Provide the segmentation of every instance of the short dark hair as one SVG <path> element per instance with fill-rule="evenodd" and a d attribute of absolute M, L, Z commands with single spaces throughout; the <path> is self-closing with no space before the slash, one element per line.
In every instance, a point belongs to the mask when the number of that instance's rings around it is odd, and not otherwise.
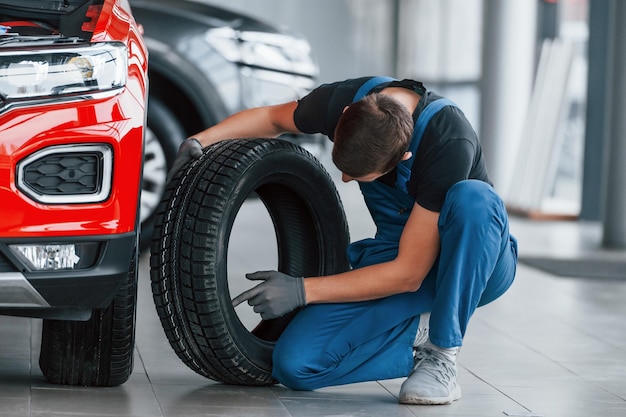
<path fill-rule="evenodd" d="M 374 93 L 348 106 L 343 113 L 339 120 L 334 133 L 334 144 L 332 152 L 332 159 L 337 168 L 345 174 L 354 178 L 360 177 L 374 173 L 386 173 L 395 167 L 401 160 L 409 145 L 413 131 L 413 121 L 411 115 L 405 106 L 395 99 L 384 94 Z"/>

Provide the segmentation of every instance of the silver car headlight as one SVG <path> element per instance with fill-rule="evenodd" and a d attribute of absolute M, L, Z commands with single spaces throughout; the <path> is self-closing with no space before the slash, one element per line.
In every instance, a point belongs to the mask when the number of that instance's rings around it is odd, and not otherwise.
<path fill-rule="evenodd" d="M 304 39 L 282 34 L 247 31 L 238 31 L 227 27 L 208 30 L 204 39 L 221 54 L 227 60 L 254 67 L 265 68 L 313 77 L 318 76 L 318 68 L 312 57 L 309 43 Z"/>
<path fill-rule="evenodd" d="M 313 89 L 315 81 L 311 78 L 278 72 L 246 67 L 241 68 L 242 102 L 247 107 L 256 107 L 286 102 L 300 98 Z"/>
<path fill-rule="evenodd" d="M 95 92 L 118 89 L 126 85 L 127 69 L 127 50 L 124 44 L 117 42 L 105 42 L 87 45 L 58 47 L 58 45 L 27 49 L 10 49 L 0 52 L 0 94 L 4 100 L 36 98 Z"/>

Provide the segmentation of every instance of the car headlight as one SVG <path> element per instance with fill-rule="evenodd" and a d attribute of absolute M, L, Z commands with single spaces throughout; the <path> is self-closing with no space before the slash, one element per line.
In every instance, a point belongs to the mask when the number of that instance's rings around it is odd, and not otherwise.
<path fill-rule="evenodd" d="M 237 31 L 229 27 L 208 30 L 204 39 L 226 59 L 230 61 L 254 67 L 266 68 L 314 77 L 318 72 L 317 66 L 312 58 L 310 45 L 306 40 L 292 36 L 282 34 L 246 31 Z"/>
<path fill-rule="evenodd" d="M 108 42 L 77 46 L 57 47 L 42 47 L 35 49 L 8 50 L 0 52 L 0 95 L 6 100 L 14 99 L 37 98 L 70 94 L 85 93 L 122 88 L 126 83 L 127 69 L 127 53 L 125 44 L 117 42 Z"/>
<path fill-rule="evenodd" d="M 297 99 L 303 96 L 314 87 L 314 80 L 306 77 L 279 72 L 253 68 L 245 67 L 241 69 L 242 100 L 245 107 L 256 107 L 281 103 Z"/>

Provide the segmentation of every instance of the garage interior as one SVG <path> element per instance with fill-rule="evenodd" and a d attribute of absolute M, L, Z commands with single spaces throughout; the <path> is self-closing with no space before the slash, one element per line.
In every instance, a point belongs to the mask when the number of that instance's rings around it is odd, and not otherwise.
<path fill-rule="evenodd" d="M 396 403 L 402 380 L 377 381 L 305 392 L 292 391 L 280 386 L 248 387 L 222 384 L 200 376 L 185 366 L 170 348 L 156 313 L 150 287 L 149 252 L 140 257 L 135 367 L 129 382 L 114 388 L 54 386 L 46 382 L 37 367 L 42 320 L 0 316 L 0 416 L 62 417 L 91 415 L 95 417 L 244 416 L 528 416 L 622 416 L 626 414 L 626 254 L 626 121 L 626 71 L 626 26 L 614 23 L 626 20 L 626 3 L 616 0 L 308 0 L 216 0 L 211 2 L 289 26 L 309 38 L 320 66 L 320 83 L 358 76 L 383 74 L 422 80 L 430 88 L 456 101 L 464 110 L 483 141 L 492 178 L 511 212 L 511 231 L 519 239 L 520 257 L 515 284 L 500 300 L 479 309 L 472 320 L 459 359 L 463 399 L 447 406 L 407 406 Z M 251 207 L 253 211 L 241 213 L 232 239 L 242 243 L 241 254 L 233 253 L 233 274 L 263 269 L 273 253 L 267 253 L 267 230 Z M 374 229 L 356 184 L 342 184 L 326 152 L 319 157 L 335 180 L 347 214 L 352 241 L 372 235 Z M 242 313 L 242 320 L 256 321 L 251 311 Z"/>

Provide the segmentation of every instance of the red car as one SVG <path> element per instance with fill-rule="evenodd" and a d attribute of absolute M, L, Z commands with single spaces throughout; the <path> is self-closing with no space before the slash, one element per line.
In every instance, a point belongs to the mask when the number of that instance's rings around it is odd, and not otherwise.
<path fill-rule="evenodd" d="M 45 377 L 52 383 L 105 386 L 118 385 L 126 381 L 132 371 L 133 362 L 138 243 L 138 219 L 147 95 L 147 50 L 127 0 L 0 0 L 0 314 L 43 318 L 40 366 Z"/>

